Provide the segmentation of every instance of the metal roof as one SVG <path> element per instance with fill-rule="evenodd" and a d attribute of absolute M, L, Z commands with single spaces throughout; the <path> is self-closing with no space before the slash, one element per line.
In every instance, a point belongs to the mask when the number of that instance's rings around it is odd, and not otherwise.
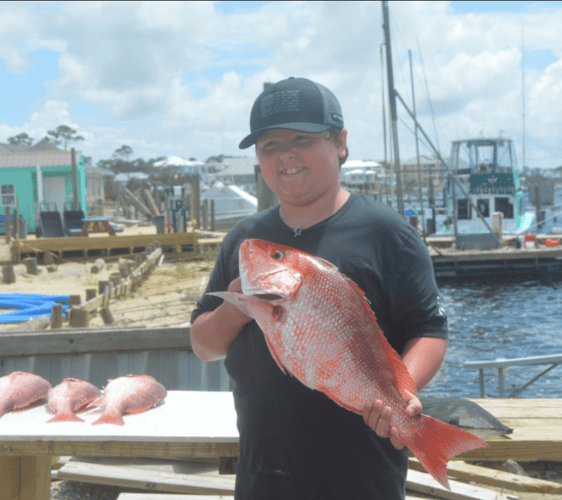
<path fill-rule="evenodd" d="M 71 166 L 71 153 L 66 151 L 53 153 L 39 153 L 31 154 L 27 153 L 11 154 L 6 154 L 0 155 L 0 168 L 39 166 Z M 76 160 L 78 163 L 80 155 L 76 154 Z"/>

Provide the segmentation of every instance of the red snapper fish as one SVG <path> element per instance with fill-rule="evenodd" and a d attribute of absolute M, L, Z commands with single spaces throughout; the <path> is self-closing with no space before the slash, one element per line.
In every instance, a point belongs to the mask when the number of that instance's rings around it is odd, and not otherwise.
<path fill-rule="evenodd" d="M 365 403 L 382 400 L 384 405 L 393 408 L 391 425 L 396 427 L 402 440 L 423 466 L 439 482 L 448 489 L 447 466 L 448 460 L 467 451 L 488 446 L 485 441 L 465 431 L 422 414 L 412 417 L 406 413 L 408 400 L 418 392 L 411 376 L 398 353 L 388 343 L 362 290 L 331 263 L 293 248 L 255 239 L 243 241 L 239 253 L 239 264 L 243 294 L 228 292 L 210 293 L 230 302 L 245 314 L 255 319 L 264 333 L 267 344 L 273 357 L 283 372 L 289 372 L 309 388 L 321 391 L 340 405 L 361 415 Z"/>
<path fill-rule="evenodd" d="M 51 383 L 42 377 L 31 373 L 17 371 L 0 378 L 0 417 L 6 413 L 12 411 L 25 408 L 47 397 L 48 393 L 52 386 Z"/>
<path fill-rule="evenodd" d="M 92 423 L 92 425 L 107 423 L 119 425 L 124 425 L 123 415 L 141 413 L 147 411 L 162 402 L 165 398 L 167 394 L 165 387 L 149 375 L 134 375 L 130 374 L 110 381 L 105 388 L 104 395 L 91 403 L 88 407 L 101 406 L 105 407 L 103 412 L 97 420 Z"/>
<path fill-rule="evenodd" d="M 55 416 L 46 422 L 48 423 L 69 421 L 84 422 L 84 420 L 76 416 L 76 412 L 87 408 L 87 405 L 101 396 L 101 391 L 94 385 L 86 381 L 73 378 L 66 378 L 58 385 L 49 391 L 48 402 L 49 407 L 55 412 Z"/>

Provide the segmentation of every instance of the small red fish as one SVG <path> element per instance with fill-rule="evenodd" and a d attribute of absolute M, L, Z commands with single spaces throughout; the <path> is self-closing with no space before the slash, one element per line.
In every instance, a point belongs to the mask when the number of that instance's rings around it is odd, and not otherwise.
<path fill-rule="evenodd" d="M 416 394 L 416 387 L 400 356 L 388 343 L 362 290 L 329 262 L 289 247 L 254 239 L 243 241 L 239 252 L 240 272 L 243 294 L 228 292 L 210 293 L 230 302 L 247 315 L 255 319 L 262 330 L 272 355 L 282 371 L 288 371 L 308 387 L 321 391 L 342 406 L 361 415 L 364 403 L 382 400 L 384 405 L 393 408 L 391 425 L 396 427 L 402 440 L 428 472 L 444 486 L 448 488 L 447 467 L 448 460 L 467 451 L 488 446 L 485 441 L 467 432 L 425 415 L 409 416 L 406 412 L 409 393 Z"/>
<path fill-rule="evenodd" d="M 104 395 L 91 403 L 88 407 L 101 406 L 105 407 L 103 412 L 97 420 L 92 423 L 93 425 L 105 423 L 109 423 L 119 425 L 124 425 L 123 415 L 140 413 L 144 412 L 157 405 L 164 400 L 167 394 L 165 387 L 149 375 L 133 375 L 129 375 L 112 380 L 110 380 L 104 391 Z"/>
<path fill-rule="evenodd" d="M 31 373 L 17 371 L 0 378 L 0 417 L 6 413 L 12 411 L 25 408 L 47 397 L 48 392 L 52 387 L 51 383 L 42 377 Z"/>
<path fill-rule="evenodd" d="M 47 423 L 69 421 L 84 422 L 84 420 L 76 416 L 76 412 L 87 407 L 88 404 L 101 396 L 101 391 L 95 386 L 89 382 L 73 378 L 66 378 L 58 385 L 49 391 L 48 402 L 49 407 L 55 412 L 55 416 L 46 422 Z"/>

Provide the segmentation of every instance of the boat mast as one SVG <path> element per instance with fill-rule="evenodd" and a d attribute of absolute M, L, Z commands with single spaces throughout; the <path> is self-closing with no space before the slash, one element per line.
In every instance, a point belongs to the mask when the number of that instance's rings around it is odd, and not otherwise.
<path fill-rule="evenodd" d="M 423 237 L 425 242 L 426 236 L 426 226 L 425 217 L 423 196 L 422 187 L 422 181 L 420 159 L 418 134 L 417 119 L 415 122 L 415 132 L 416 152 L 417 158 L 418 180 L 418 196 L 420 201 L 421 207 Z M 412 93 L 413 113 L 415 119 L 416 115 L 415 95 L 414 88 L 414 81 L 413 74 L 412 55 L 411 50 L 409 50 L 410 74 Z"/>
<path fill-rule="evenodd" d="M 521 48 L 522 54 L 522 171 L 525 167 L 526 158 L 526 154 L 525 131 L 525 113 L 526 109 L 525 102 L 525 82 L 524 49 L 524 40 L 523 25 L 521 28 L 522 50 Z"/>
<path fill-rule="evenodd" d="M 390 31 L 389 24 L 388 1 L 382 1 L 383 25 L 385 40 L 388 85 L 389 103 L 389 108 L 391 120 L 391 131 L 394 153 L 397 195 L 397 210 L 404 217 L 404 206 L 402 196 L 401 169 L 400 162 L 398 138 L 397 128 L 396 95 L 394 85 L 391 50 Z"/>

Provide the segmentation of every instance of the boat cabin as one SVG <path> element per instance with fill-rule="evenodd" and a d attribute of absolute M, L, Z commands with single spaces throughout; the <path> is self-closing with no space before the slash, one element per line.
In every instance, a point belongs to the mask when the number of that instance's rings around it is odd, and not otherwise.
<path fill-rule="evenodd" d="M 456 216 L 459 231 L 465 233 L 481 233 L 489 232 L 474 206 L 491 227 L 494 212 L 501 212 L 503 216 L 503 231 L 507 233 L 517 232 L 530 223 L 523 214 L 522 194 L 519 188 L 518 171 L 516 167 L 516 158 L 512 140 L 504 138 L 479 138 L 452 142 L 451 161 L 451 173 L 457 182 L 453 182 L 450 175 L 447 188 L 448 206 L 448 221 L 451 222 Z M 445 231 L 450 232 L 452 226 L 448 223 Z M 468 197 L 461 190 L 457 183 L 461 184 Z"/>

